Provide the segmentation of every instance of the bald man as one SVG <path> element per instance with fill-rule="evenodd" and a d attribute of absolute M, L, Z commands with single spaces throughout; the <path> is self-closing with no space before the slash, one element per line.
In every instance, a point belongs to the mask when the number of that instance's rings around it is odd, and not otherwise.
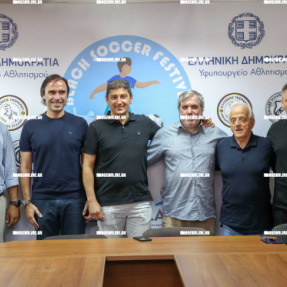
<path fill-rule="evenodd" d="M 273 158 L 273 148 L 270 140 L 266 138 L 257 136 L 252 133 L 255 122 L 254 115 L 251 109 L 244 104 L 236 103 L 232 108 L 229 116 L 231 129 L 234 135 L 223 139 L 218 142 L 216 151 L 217 159 L 217 165 L 221 171 L 223 181 L 221 213 L 220 218 L 224 235 L 242 235 L 261 234 L 266 230 L 272 229 L 272 220 L 271 197 L 269 186 L 269 177 L 264 177 L 264 173 L 269 173 L 269 168 L 272 164 Z"/>

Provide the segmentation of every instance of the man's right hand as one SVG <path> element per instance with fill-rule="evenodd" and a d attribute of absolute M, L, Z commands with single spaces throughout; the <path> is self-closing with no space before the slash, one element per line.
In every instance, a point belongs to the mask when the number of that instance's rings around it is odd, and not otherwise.
<path fill-rule="evenodd" d="M 39 228 L 39 226 L 35 218 L 35 213 L 38 217 L 42 217 L 42 215 L 38 209 L 34 204 L 30 203 L 29 204 L 25 206 L 25 210 L 27 219 L 29 220 L 30 224 L 34 226 L 37 231 Z"/>
<path fill-rule="evenodd" d="M 86 223 L 92 220 L 101 220 L 103 221 L 105 219 L 104 214 L 101 207 L 97 201 L 96 200 L 94 201 L 89 202 L 87 201 L 86 203 L 83 211 L 83 215 L 86 221 Z M 88 210 L 89 214 L 87 216 L 86 214 Z"/>

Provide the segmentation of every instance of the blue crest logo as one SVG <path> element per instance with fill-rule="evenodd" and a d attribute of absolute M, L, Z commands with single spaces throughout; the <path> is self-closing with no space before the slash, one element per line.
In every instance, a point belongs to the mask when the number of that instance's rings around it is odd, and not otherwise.
<path fill-rule="evenodd" d="M 243 48 L 251 48 L 259 44 L 263 38 L 265 34 L 264 25 L 262 21 L 255 15 L 251 13 L 243 13 L 235 17 L 234 17 L 228 27 L 228 35 L 234 45 Z"/>
<path fill-rule="evenodd" d="M 0 14 L 0 50 L 4 50 L 13 46 L 18 37 L 17 26 L 13 20 L 9 17 L 3 14 Z"/>

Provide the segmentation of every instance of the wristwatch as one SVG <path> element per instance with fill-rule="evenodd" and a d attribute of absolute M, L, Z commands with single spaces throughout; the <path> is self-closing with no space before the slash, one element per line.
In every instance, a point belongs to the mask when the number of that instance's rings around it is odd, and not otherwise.
<path fill-rule="evenodd" d="M 22 204 L 24 208 L 25 207 L 30 203 L 33 201 L 29 200 L 25 200 L 27 201 L 22 200 Z"/>
<path fill-rule="evenodd" d="M 15 205 L 16 207 L 20 207 L 21 203 L 21 201 L 19 200 L 15 201 L 10 201 L 10 205 Z"/>

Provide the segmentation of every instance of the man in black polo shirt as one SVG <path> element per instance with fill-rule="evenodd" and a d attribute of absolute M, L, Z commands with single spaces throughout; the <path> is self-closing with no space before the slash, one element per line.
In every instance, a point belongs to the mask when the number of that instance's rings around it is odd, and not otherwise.
<path fill-rule="evenodd" d="M 260 234 L 272 227 L 272 214 L 270 198 L 269 177 L 264 177 L 264 173 L 269 173 L 269 167 L 272 166 L 273 158 L 273 151 L 271 141 L 266 138 L 257 136 L 252 133 L 252 129 L 255 123 L 253 112 L 249 107 L 241 103 L 237 103 L 232 107 L 229 118 L 233 136 L 224 138 L 218 142 L 216 154 L 217 158 L 217 164 L 221 172 L 223 181 L 222 202 L 220 220 L 223 225 L 223 231 L 224 235 L 237 235 Z"/>
<path fill-rule="evenodd" d="M 129 237 L 137 236 L 141 236 L 143 232 L 150 228 L 152 211 L 150 202 L 152 199 L 148 186 L 147 173 L 147 158 L 146 160 L 148 140 L 151 140 L 159 128 L 154 122 L 145 116 L 129 113 L 129 107 L 132 101 L 132 95 L 129 83 L 124 80 L 114 80 L 108 83 L 106 97 L 107 104 L 110 106 L 111 111 L 107 118 L 98 120 L 90 124 L 85 141 L 83 163 L 83 179 L 87 197 L 87 203 L 84 212 L 90 211 L 85 217 L 87 221 L 94 219 L 98 220 L 98 224 L 99 230 L 104 232 L 105 235 L 121 235 L 125 234 Z"/>
<path fill-rule="evenodd" d="M 287 136 L 286 138 L 287 130 L 287 121 L 286 117 L 287 111 L 287 84 L 285 84 L 282 90 L 282 95 L 281 104 L 285 111 L 282 118 L 278 122 L 273 123 L 268 132 L 267 137 L 271 140 L 274 150 L 276 154 L 275 173 L 286 174 L 287 172 Z M 287 223 L 287 176 L 280 176 L 275 178 L 275 188 L 273 202 L 273 217 L 275 226 L 282 224 Z"/>

